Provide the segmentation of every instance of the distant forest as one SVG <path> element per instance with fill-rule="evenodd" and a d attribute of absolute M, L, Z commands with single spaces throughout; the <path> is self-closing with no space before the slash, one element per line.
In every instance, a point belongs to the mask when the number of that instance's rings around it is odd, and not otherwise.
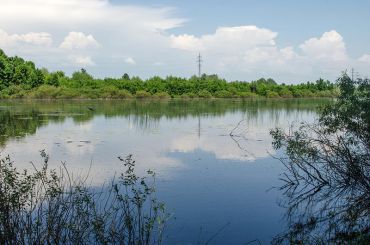
<path fill-rule="evenodd" d="M 203 74 L 201 77 L 193 76 L 190 79 L 171 76 L 164 78 L 157 76 L 144 80 L 136 76 L 132 77 L 125 73 L 121 78 L 110 78 L 98 79 L 93 77 L 84 69 L 74 72 L 70 77 L 61 71 L 50 72 L 44 68 L 37 68 L 32 61 L 26 61 L 19 57 L 8 57 L 0 48 L 0 99 L 7 99 L 24 98 L 47 99 L 66 99 L 70 98 L 93 99 L 103 98 L 112 99 L 139 98 L 239 98 L 252 98 L 257 97 L 280 98 L 319 97 L 336 97 L 339 91 L 336 85 L 328 80 L 320 79 L 316 81 L 303 83 L 295 85 L 278 84 L 271 78 L 266 79 L 262 78 L 255 81 L 248 82 L 242 81 L 235 81 L 229 82 L 215 75 L 209 75 Z"/>

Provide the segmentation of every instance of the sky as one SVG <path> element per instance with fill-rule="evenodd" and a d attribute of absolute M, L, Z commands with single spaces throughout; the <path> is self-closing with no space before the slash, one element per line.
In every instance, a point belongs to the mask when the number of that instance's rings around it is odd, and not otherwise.
<path fill-rule="evenodd" d="M 121 77 L 124 73 L 145 78 L 157 75 L 164 77 L 170 75 L 188 77 L 197 74 L 196 55 L 202 53 L 202 72 L 209 74 L 216 74 L 228 80 L 239 80 L 248 81 L 269 76 L 278 82 L 291 84 L 315 80 L 321 77 L 333 81 L 344 71 L 353 68 L 360 77 L 370 76 L 370 33 L 367 19 L 370 14 L 370 0 L 312 0 L 308 1 L 284 0 L 230 0 L 226 1 L 214 0 L 155 0 L 0 0 L 0 47 L 9 55 L 17 55 L 35 62 L 38 67 L 45 67 L 51 71 L 62 70 L 69 74 L 79 69 L 84 68 L 96 77 Z"/>

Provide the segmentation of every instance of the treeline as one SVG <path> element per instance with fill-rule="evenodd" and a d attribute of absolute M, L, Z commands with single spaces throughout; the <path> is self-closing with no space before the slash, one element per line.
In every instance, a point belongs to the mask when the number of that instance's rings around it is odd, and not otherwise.
<path fill-rule="evenodd" d="M 326 80 L 320 79 L 314 82 L 309 82 L 296 85 L 277 84 L 272 78 L 266 79 L 262 78 L 258 80 L 250 82 L 238 81 L 228 82 L 224 79 L 219 78 L 217 75 L 207 75 L 203 74 L 200 78 L 195 76 L 188 79 L 178 77 L 170 76 L 163 78 L 156 76 L 145 80 L 125 74 L 120 78 L 112 78 L 98 79 L 94 78 L 84 69 L 74 72 L 70 77 L 65 75 L 63 71 L 50 72 L 44 68 L 40 69 L 36 67 L 34 63 L 30 61 L 26 61 L 19 57 L 8 57 L 0 48 L 0 98 L 89 98 L 93 99 L 98 98 L 130 98 L 134 97 L 139 98 L 175 98 L 179 97 L 184 98 L 247 98 L 254 97 L 283 98 L 306 97 L 334 97 L 338 95 L 338 90 L 334 84 Z"/>

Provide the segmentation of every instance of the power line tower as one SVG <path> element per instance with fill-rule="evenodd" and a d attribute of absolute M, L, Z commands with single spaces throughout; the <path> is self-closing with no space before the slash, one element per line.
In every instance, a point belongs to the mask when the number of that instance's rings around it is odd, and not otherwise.
<path fill-rule="evenodd" d="M 356 69 L 352 68 L 351 71 L 351 78 L 353 82 L 355 80 L 353 79 L 358 79 L 360 77 L 360 73 L 354 70 Z"/>
<path fill-rule="evenodd" d="M 198 77 L 201 77 L 201 66 L 203 61 L 202 58 L 201 54 L 199 53 L 197 57 L 198 71 Z"/>

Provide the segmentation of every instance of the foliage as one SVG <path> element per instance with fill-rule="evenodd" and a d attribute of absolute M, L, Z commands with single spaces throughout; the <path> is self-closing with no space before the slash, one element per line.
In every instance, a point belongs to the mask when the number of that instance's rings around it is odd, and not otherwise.
<path fill-rule="evenodd" d="M 171 98 L 171 96 L 166 92 L 159 92 L 153 95 L 154 98 L 167 99 Z"/>
<path fill-rule="evenodd" d="M 136 98 L 145 99 L 143 98 L 148 98 L 152 95 L 150 93 L 142 90 L 138 91 L 137 91 L 135 95 Z"/>
<path fill-rule="evenodd" d="M 340 89 L 340 95 L 336 103 L 324 107 L 318 121 L 312 124 L 304 123 L 297 129 L 292 128 L 288 133 L 279 128 L 271 131 L 274 140 L 273 145 L 275 149 L 283 149 L 288 157 L 279 159 L 286 165 L 288 171 L 284 175 L 283 179 L 285 184 L 282 188 L 285 192 L 287 199 L 288 211 L 287 215 L 291 228 L 274 241 L 278 243 L 288 241 L 295 243 L 316 243 L 320 241 L 324 243 L 365 243 L 370 241 L 370 131 L 370 80 L 366 79 L 351 80 L 347 74 L 343 74 L 338 80 L 338 85 Z"/>
<path fill-rule="evenodd" d="M 212 96 L 212 94 L 208 91 L 204 89 L 198 92 L 198 96 L 201 98 L 211 98 Z"/>
<path fill-rule="evenodd" d="M 266 93 L 266 97 L 269 98 L 279 98 L 279 94 L 277 92 L 273 91 L 267 91 Z"/>
<path fill-rule="evenodd" d="M 199 78 L 194 76 L 188 79 L 178 77 L 170 76 L 163 78 L 155 76 L 144 81 L 138 77 L 131 77 L 126 73 L 120 78 L 114 78 L 96 79 L 84 69 L 74 72 L 70 77 L 66 76 L 64 72 L 60 71 L 50 72 L 45 68 L 41 69 L 36 68 L 33 62 L 24 60 L 18 57 L 7 57 L 4 52 L 0 50 L 0 98 L 90 98 L 88 99 L 101 98 L 115 99 L 124 98 L 130 98 L 134 95 L 139 98 L 150 97 L 166 99 L 170 97 L 174 98 L 178 97 L 191 98 L 198 97 L 207 98 L 211 97 L 224 98 L 243 98 L 260 96 L 265 97 L 281 97 L 285 98 L 298 97 L 333 97 L 338 96 L 336 88 L 333 84 L 326 80 L 320 79 L 313 83 L 308 82 L 296 85 L 279 85 L 271 78 L 266 79 L 262 78 L 252 82 L 233 81 L 229 82 L 220 78 L 216 75 L 208 75 L 204 74 Z M 19 90 L 10 90 L 11 87 L 19 88 Z M 52 94 L 46 94 L 49 89 Z M 42 87 L 46 85 L 51 87 Z M 42 89 L 38 89 L 41 85 Z"/>
<path fill-rule="evenodd" d="M 166 221 L 169 217 L 165 210 L 164 204 L 156 200 L 154 185 L 155 175 L 152 171 L 148 171 L 151 182 L 145 177 L 140 177 L 135 174 L 135 162 L 130 155 L 126 159 L 119 158 L 126 170 L 120 175 L 117 181 L 112 181 L 110 188 L 103 187 L 103 191 L 94 191 L 94 188 L 86 186 L 84 182 L 77 179 L 72 179 L 64 163 L 64 169 L 59 172 L 48 168 L 49 157 L 45 152 L 41 151 L 44 163 L 40 170 L 36 169 L 34 173 L 24 171 L 19 173 L 8 156 L 0 161 L 0 244 L 7 244 L 136 244 L 160 244 Z"/>

